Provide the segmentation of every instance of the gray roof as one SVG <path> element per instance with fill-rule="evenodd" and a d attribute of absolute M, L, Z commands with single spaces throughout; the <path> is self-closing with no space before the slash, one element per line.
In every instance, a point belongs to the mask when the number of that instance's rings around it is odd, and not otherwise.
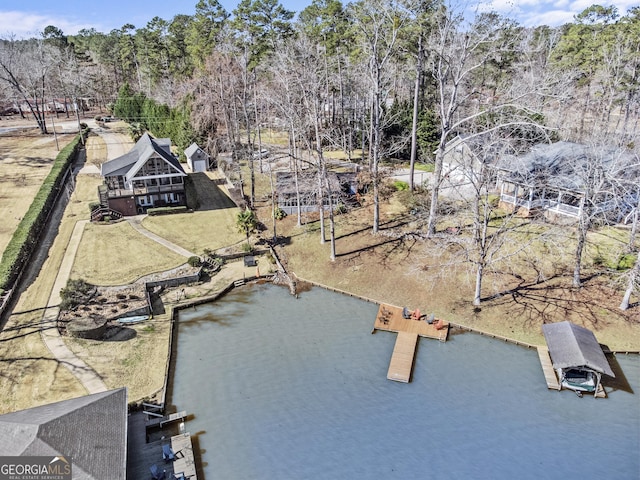
<path fill-rule="evenodd" d="M 496 164 L 496 168 L 508 173 L 507 178 L 513 181 L 531 185 L 543 181 L 545 185 L 558 189 L 581 192 L 584 188 L 584 178 L 587 174 L 580 174 L 580 170 L 586 170 L 586 164 L 596 161 L 604 167 L 618 170 L 617 176 L 623 175 L 638 175 L 637 162 L 631 154 L 615 147 L 599 146 L 597 147 L 562 141 L 557 143 L 535 145 L 528 153 L 518 156 L 502 156 Z"/>
<path fill-rule="evenodd" d="M 541 325 L 546 340 L 554 368 L 561 368 L 584 367 L 614 377 L 615 376 L 594 334 L 589 330 L 567 321 Z"/>
<path fill-rule="evenodd" d="M 298 185 L 301 194 L 315 193 L 318 189 L 318 171 L 310 169 L 298 172 Z M 333 195 L 341 193 L 343 184 L 350 184 L 356 182 L 356 174 L 352 172 L 338 172 L 328 171 L 327 175 Z M 295 174 L 291 172 L 276 172 L 276 189 L 279 194 L 293 195 L 296 193 L 295 182 Z"/>
<path fill-rule="evenodd" d="M 194 154 L 198 153 L 205 158 L 208 158 L 208 154 L 194 142 L 184 151 L 185 155 L 187 158 L 191 158 Z"/>
<path fill-rule="evenodd" d="M 45 405 L 0 416 L 0 451 L 2 455 L 19 456 L 63 456 L 71 459 L 74 480 L 102 480 L 107 478 L 115 480 L 126 479 L 127 418 L 127 397 L 126 388 L 113 390 Z"/>
<path fill-rule="evenodd" d="M 155 139 L 145 132 L 128 153 L 102 164 L 101 169 L 101 173 L 103 177 L 112 176 L 126 176 L 129 181 L 153 154 L 157 154 L 173 166 L 176 170 L 184 175 L 184 171 L 177 158 L 171 154 L 170 147 L 171 143 L 170 139 L 165 138 L 159 139 Z"/>

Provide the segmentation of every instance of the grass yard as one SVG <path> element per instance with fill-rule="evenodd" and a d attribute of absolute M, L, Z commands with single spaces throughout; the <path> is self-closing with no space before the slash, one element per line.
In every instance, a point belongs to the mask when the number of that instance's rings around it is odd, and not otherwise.
<path fill-rule="evenodd" d="M 97 185 L 102 181 L 94 176 L 79 176 L 76 186 L 45 262 L 36 279 L 19 298 L 15 307 L 0 335 L 0 389 L 3 393 L 0 405 L 0 414 L 65 399 L 73 398 L 86 394 L 86 390 L 68 370 L 53 357 L 42 341 L 38 327 L 40 323 L 71 235 L 76 221 L 88 218 L 89 214 L 88 202 L 94 199 Z"/>
<path fill-rule="evenodd" d="M 145 275 L 170 269 L 186 263 L 187 259 L 139 233 L 127 221 L 106 225 L 88 223 L 85 228 L 83 236 L 78 249 L 71 274 L 71 278 L 84 280 L 92 284 L 104 286 L 113 285 L 121 285 L 131 283 Z"/>
<path fill-rule="evenodd" d="M 2 221 L 0 225 L 0 252 L 4 250 L 11 238 L 18 224 L 30 206 L 35 195 L 39 190 L 43 180 L 48 174 L 55 159 L 59 152 L 53 135 L 40 135 L 36 129 L 30 129 L 20 134 L 13 132 L 0 135 L 0 217 Z M 66 135 L 58 134 L 58 144 L 61 149 L 73 140 L 75 135 Z"/>
<path fill-rule="evenodd" d="M 244 234 L 238 232 L 235 222 L 239 211 L 236 207 L 231 209 L 200 211 L 192 213 L 167 216 L 146 217 L 143 222 L 144 228 L 198 255 L 202 255 L 205 249 L 216 250 L 237 245 L 245 239 Z"/>
<path fill-rule="evenodd" d="M 117 335 L 106 341 L 100 341 L 77 339 L 67 339 L 66 344 L 74 353 L 99 373 L 108 388 L 119 388 L 127 385 L 129 402 L 151 397 L 164 386 L 165 367 L 171 331 L 170 315 L 155 316 L 152 321 L 129 326 L 120 330 Z"/>
<path fill-rule="evenodd" d="M 214 182 L 219 176 L 214 172 L 207 172 L 207 174 L 201 173 L 191 175 L 199 192 L 200 210 L 192 213 L 162 216 L 147 216 L 143 221 L 144 228 L 198 255 L 202 255 L 205 249 L 216 250 L 234 246 L 242 242 L 245 238 L 244 234 L 238 231 L 236 224 L 237 217 L 239 210 L 227 195 L 226 190 Z"/>

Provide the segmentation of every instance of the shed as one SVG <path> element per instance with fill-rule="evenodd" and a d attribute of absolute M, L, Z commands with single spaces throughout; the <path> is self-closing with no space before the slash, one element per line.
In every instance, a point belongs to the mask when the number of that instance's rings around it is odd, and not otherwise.
<path fill-rule="evenodd" d="M 550 324 L 544 324 L 542 328 L 554 369 L 557 371 L 562 387 L 578 391 L 595 392 L 599 389 L 602 373 L 615 378 L 615 376 L 593 332 L 570 322 L 566 321 Z"/>
<path fill-rule="evenodd" d="M 192 172 L 204 172 L 210 169 L 209 168 L 210 156 L 200 147 L 194 142 L 184 152 L 189 166 Z"/>

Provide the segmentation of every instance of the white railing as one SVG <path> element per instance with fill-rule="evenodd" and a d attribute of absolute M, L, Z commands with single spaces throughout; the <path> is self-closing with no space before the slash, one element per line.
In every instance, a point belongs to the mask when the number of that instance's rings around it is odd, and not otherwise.
<path fill-rule="evenodd" d="M 184 184 L 180 184 L 178 185 L 166 185 L 158 186 L 136 187 L 132 189 L 119 189 L 107 190 L 108 197 L 115 198 L 138 195 L 145 195 L 157 193 L 179 192 L 184 191 Z"/>

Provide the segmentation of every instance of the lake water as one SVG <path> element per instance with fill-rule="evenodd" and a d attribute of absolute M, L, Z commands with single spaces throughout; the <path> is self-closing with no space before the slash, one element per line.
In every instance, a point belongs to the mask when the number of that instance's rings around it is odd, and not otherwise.
<path fill-rule="evenodd" d="M 316 287 L 294 299 L 285 288 L 268 285 L 255 285 L 236 289 L 217 302 L 180 312 L 171 402 L 196 417 L 186 423 L 186 430 L 197 435 L 206 479 L 263 479 L 539 479 L 595 478 L 640 479 L 640 359 L 636 356 L 615 357 L 629 385 L 608 390 L 609 399 L 579 398 L 571 391 L 548 391 L 536 351 L 471 333 L 453 335 L 446 343 L 420 338 L 411 383 L 405 384 L 385 379 L 397 334 L 371 331 L 378 306 Z"/>

